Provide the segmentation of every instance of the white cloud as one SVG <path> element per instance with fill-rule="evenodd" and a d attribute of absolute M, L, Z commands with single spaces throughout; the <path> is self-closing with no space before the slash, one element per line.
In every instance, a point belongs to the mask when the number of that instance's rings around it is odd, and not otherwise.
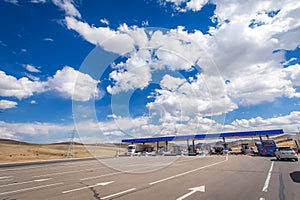
<path fill-rule="evenodd" d="M 151 108 L 164 106 L 166 113 L 172 117 L 176 117 L 175 113 L 183 109 L 185 113 L 198 111 L 203 115 L 212 110 L 214 114 L 221 114 L 237 109 L 239 105 L 256 105 L 266 101 L 271 102 L 280 97 L 299 97 L 299 93 L 296 89 L 299 85 L 298 66 L 282 67 L 285 60 L 284 50 L 292 50 L 299 46 L 300 40 L 298 36 L 300 32 L 300 23 L 297 16 L 300 11 L 300 1 L 281 2 L 271 1 L 259 1 L 255 2 L 231 0 L 225 2 L 215 0 L 208 2 L 217 5 L 212 18 L 216 23 L 216 27 L 210 27 L 209 33 L 204 34 L 200 31 L 188 32 L 182 26 L 172 30 L 150 31 L 147 36 L 145 28 L 139 28 L 135 26 L 129 27 L 125 24 L 120 25 L 116 31 L 107 27 L 95 27 L 69 16 L 65 18 L 67 27 L 79 33 L 84 39 L 93 44 L 100 45 L 106 50 L 121 54 L 131 51 L 126 62 L 116 64 L 113 72 L 110 73 L 110 78 L 114 81 L 114 85 L 108 86 L 108 91 L 112 94 L 146 87 L 152 80 L 152 73 L 156 70 L 163 70 L 167 69 L 174 72 L 180 70 L 190 70 L 193 65 L 201 66 L 199 73 L 204 81 L 200 77 L 191 83 L 186 82 L 180 87 L 185 89 L 178 90 L 177 77 L 166 77 L 160 84 L 166 86 L 159 90 Z M 174 5 L 178 11 L 183 12 L 190 10 L 198 11 L 209 1 L 203 0 L 165 0 Z M 195 91 L 194 87 L 204 92 L 199 94 Z M 197 94 L 189 98 L 188 93 L 193 93 Z M 167 82 L 174 83 L 173 87 Z M 197 95 L 203 99 L 196 99 Z"/>
<path fill-rule="evenodd" d="M 128 52 L 132 51 L 134 48 L 134 43 L 132 39 L 127 35 L 129 34 L 124 34 L 119 31 L 116 31 L 112 30 L 108 27 L 97 27 L 91 26 L 87 23 L 79 21 L 73 17 L 68 17 L 68 15 L 65 19 L 66 24 L 68 28 L 74 30 L 80 34 L 84 39 L 95 45 L 98 45 L 102 46 L 105 50 L 117 53 L 121 55 Z"/>
<path fill-rule="evenodd" d="M 18 0 L 3 0 L 6 2 L 16 5 L 18 5 L 19 1 L 18 3 Z"/>
<path fill-rule="evenodd" d="M 38 80 L 39 82 L 40 78 L 36 76 L 34 76 L 31 74 L 25 72 L 25 75 L 30 79 L 37 82 Z"/>
<path fill-rule="evenodd" d="M 142 26 L 149 26 L 149 21 L 147 20 L 142 22 Z"/>
<path fill-rule="evenodd" d="M 24 64 L 23 66 L 25 67 L 27 71 L 35 73 L 37 73 L 41 72 L 38 68 L 30 64 Z"/>
<path fill-rule="evenodd" d="M 116 68 L 117 70 L 111 72 L 109 76 L 112 79 L 117 83 L 113 86 L 108 85 L 107 90 L 110 94 L 115 94 L 124 91 L 134 90 L 136 88 L 140 88 L 142 89 L 148 86 L 149 82 L 151 79 L 151 74 L 150 69 L 147 63 L 147 56 L 149 59 L 150 55 L 151 54 L 147 51 L 139 51 L 129 59 L 124 63 L 120 63 L 113 68 Z M 125 71 L 121 69 L 126 69 L 126 71 Z"/>
<path fill-rule="evenodd" d="M 208 3 L 208 0 L 191 0 L 187 2 L 186 5 L 186 9 L 194 11 L 200 11 L 204 5 Z"/>
<path fill-rule="evenodd" d="M 7 43 L 6 45 L 3 41 L 0 40 L 0 45 L 3 47 L 7 47 Z"/>
<path fill-rule="evenodd" d="M 88 24 L 84 22 L 79 21 L 73 17 L 68 17 L 68 15 L 65 19 L 68 29 L 70 29 L 74 30 L 80 34 L 82 35 L 82 37 L 91 43 L 95 45 L 99 45 L 104 41 L 116 35 L 115 31 L 114 31 L 107 27 L 97 27 L 91 26 Z"/>
<path fill-rule="evenodd" d="M 55 142 L 60 138 L 65 137 L 69 137 L 70 133 L 73 128 L 73 125 L 46 123 L 37 122 L 31 123 L 10 123 L 2 121 L 0 121 L 0 136 L 1 138 L 10 139 L 25 140 L 23 139 L 29 136 L 33 141 L 31 142 L 36 142 L 34 138 L 37 137 L 42 136 L 44 140 L 40 142 L 44 143 L 48 143 Z M 60 135 L 60 137 L 56 136 Z"/>
<path fill-rule="evenodd" d="M 264 101 L 272 101 L 277 97 L 285 96 L 290 97 L 300 97 L 290 79 L 286 74 L 286 70 L 283 70 L 282 61 L 284 61 L 284 52 L 280 51 L 274 54 L 274 51 L 280 49 L 292 50 L 300 44 L 299 38 L 293 34 L 297 31 L 300 35 L 300 24 L 298 18 L 295 12 L 300 10 L 300 5 L 298 1 L 288 3 L 267 1 L 251 2 L 239 2 L 232 0 L 225 3 L 221 1 L 215 1 L 216 5 L 215 17 L 218 19 L 219 26 L 210 30 L 211 35 L 206 50 L 213 58 L 221 73 L 225 80 L 230 80 L 230 84 L 227 85 L 228 92 L 239 104 L 248 105 L 258 104 Z M 274 16 L 267 14 L 273 11 L 280 11 Z M 249 26 L 255 21 L 258 25 L 253 27 Z M 225 23 L 226 19 L 229 23 Z"/>
<path fill-rule="evenodd" d="M 294 64 L 296 65 L 292 65 L 287 67 L 282 70 L 286 75 L 286 79 L 291 81 L 293 86 L 300 86 L 300 65 L 298 64 Z"/>
<path fill-rule="evenodd" d="M 9 97 L 15 97 L 21 99 L 29 97 L 34 95 L 34 93 L 41 93 L 51 91 L 57 92 L 61 97 L 72 99 L 76 101 L 87 101 L 95 97 L 97 99 L 102 98 L 103 92 L 97 88 L 98 81 L 94 79 L 87 74 L 82 73 L 70 67 L 66 66 L 62 70 L 58 70 L 54 76 L 48 78 L 48 80 L 43 82 L 38 80 L 30 81 L 27 77 L 23 77 L 19 79 L 9 75 L 2 71 L 0 71 L 0 96 Z"/>
<path fill-rule="evenodd" d="M 264 118 L 257 116 L 259 117 L 248 119 L 238 119 L 234 121 L 229 125 L 226 125 L 224 129 L 234 131 L 237 130 L 258 130 L 277 129 L 282 128 L 287 133 L 294 133 L 297 129 L 297 125 L 299 124 L 300 118 L 300 112 L 298 111 L 294 111 L 288 114 L 288 115 L 264 119 Z"/>
<path fill-rule="evenodd" d="M 157 89 L 157 95 L 154 102 L 147 103 L 148 108 L 154 110 L 159 110 L 164 107 L 165 116 L 176 116 L 180 117 L 179 120 L 182 120 L 182 118 L 196 117 L 211 116 L 218 115 L 234 110 L 238 106 L 231 102 L 231 101 L 224 91 L 219 93 L 219 95 L 211 93 L 211 88 L 207 88 L 205 76 L 198 75 L 196 79 L 195 79 L 190 82 L 183 78 L 176 78 L 169 75 L 165 75 L 160 83 L 161 89 Z"/>
<path fill-rule="evenodd" d="M 94 79 L 87 74 L 84 74 L 70 67 L 66 66 L 62 70 L 58 70 L 55 75 L 48 80 L 48 87 L 52 90 L 57 92 L 62 96 L 66 98 L 71 98 L 76 101 L 87 101 L 91 99 L 95 96 L 95 98 L 101 98 L 102 96 L 101 92 L 100 91 L 97 87 L 98 81 Z"/>
<path fill-rule="evenodd" d="M 27 78 L 25 77 L 18 79 L 12 76 L 8 75 L 6 75 L 6 73 L 2 71 L 0 71 L 0 96 L 11 97 L 16 97 L 19 99 L 26 98 L 33 95 L 34 93 L 38 93 L 45 92 L 46 90 L 46 85 L 48 85 L 44 82 L 35 81 L 31 81 Z"/>
<path fill-rule="evenodd" d="M 151 117 L 144 117 L 132 118 L 117 116 L 112 116 L 112 120 L 100 122 L 86 121 L 81 121 L 75 124 L 78 132 L 79 138 L 86 142 L 91 143 L 120 142 L 121 139 L 135 137 L 146 137 L 168 135 L 180 135 L 202 133 L 212 133 L 234 131 L 264 130 L 271 129 L 283 129 L 287 133 L 293 133 L 296 131 L 296 127 L 300 120 L 300 112 L 294 111 L 287 115 L 265 119 L 261 117 L 259 117 L 248 119 L 238 119 L 229 124 L 225 124 L 225 126 L 209 118 L 198 117 L 182 119 L 170 116 L 164 116 L 166 117 L 161 124 L 152 123 Z M 46 144 L 51 138 L 51 142 L 61 141 L 61 138 L 66 138 L 73 128 L 74 125 L 57 124 L 49 123 L 42 123 L 38 122 L 32 123 L 8 123 L 0 120 L 0 138 L 21 139 L 27 136 L 31 136 L 32 138 L 43 135 Z M 52 135 L 62 135 L 62 137 L 53 139 Z M 88 141 L 87 138 L 91 138 Z"/>
<path fill-rule="evenodd" d="M 69 16 L 81 18 L 81 15 L 74 5 L 73 2 L 73 0 L 52 0 L 54 4 L 60 8 L 65 11 L 66 15 Z"/>
<path fill-rule="evenodd" d="M 171 3 L 172 7 L 177 11 L 182 12 L 187 12 L 189 10 L 196 11 L 200 11 L 204 5 L 205 5 L 210 1 L 206 0 L 165 0 L 166 4 L 165 2 L 164 4 L 162 0 L 162 2 L 161 4 L 165 6 L 167 5 L 166 3 Z"/>
<path fill-rule="evenodd" d="M 36 104 L 36 101 L 35 100 L 31 100 L 30 103 L 31 104 Z"/>
<path fill-rule="evenodd" d="M 108 20 L 104 18 L 105 19 L 100 19 L 100 21 L 102 24 L 109 25 L 109 21 Z"/>
<path fill-rule="evenodd" d="M 52 42 L 55 40 L 52 38 L 48 37 L 43 39 L 45 40 L 43 41 L 47 41 Z"/>
<path fill-rule="evenodd" d="M 31 0 L 31 3 L 46 3 L 46 0 Z"/>
<path fill-rule="evenodd" d="M 19 104 L 17 102 L 6 100 L 0 100 L 0 109 L 7 109 L 14 108 Z"/>

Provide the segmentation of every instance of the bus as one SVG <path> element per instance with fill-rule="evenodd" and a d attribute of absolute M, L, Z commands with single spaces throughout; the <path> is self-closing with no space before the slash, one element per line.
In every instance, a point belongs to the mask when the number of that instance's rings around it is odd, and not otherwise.
<path fill-rule="evenodd" d="M 259 155 L 264 156 L 275 156 L 276 146 L 276 144 L 274 140 L 260 140 L 255 143 L 256 148 L 257 146 L 258 153 Z"/>

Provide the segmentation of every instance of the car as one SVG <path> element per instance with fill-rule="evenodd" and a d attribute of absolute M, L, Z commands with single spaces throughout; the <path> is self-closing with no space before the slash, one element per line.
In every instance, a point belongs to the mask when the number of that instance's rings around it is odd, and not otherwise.
<path fill-rule="evenodd" d="M 275 157 L 276 155 L 277 160 L 282 160 L 284 159 L 289 160 L 293 160 L 298 161 L 298 157 L 294 150 L 290 147 L 277 147 L 275 153 Z"/>

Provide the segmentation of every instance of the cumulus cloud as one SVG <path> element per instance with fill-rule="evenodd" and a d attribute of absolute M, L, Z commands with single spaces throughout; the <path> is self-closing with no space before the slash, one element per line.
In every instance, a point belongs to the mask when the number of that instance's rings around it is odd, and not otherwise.
<path fill-rule="evenodd" d="M 27 78 L 25 77 L 18 79 L 12 76 L 8 75 L 4 72 L 0 70 L 0 96 L 9 97 L 16 97 L 19 99 L 26 98 L 33 95 L 35 93 L 39 93 L 44 92 L 48 89 L 46 89 L 47 83 L 38 81 L 31 81 Z"/>
<path fill-rule="evenodd" d="M 14 108 L 19 104 L 17 102 L 6 100 L 0 100 L 0 109 L 7 109 Z"/>
<path fill-rule="evenodd" d="M 149 82 L 151 79 L 151 73 L 147 61 L 151 54 L 147 51 L 140 51 L 135 55 L 134 55 L 124 63 L 122 62 L 113 67 L 117 69 L 110 73 L 109 77 L 115 81 L 117 83 L 113 86 L 108 85 L 107 90 L 110 94 L 114 94 L 118 93 L 122 91 L 126 91 L 133 90 L 137 88 L 141 88 L 142 89 L 148 86 Z M 126 71 L 122 70 L 126 68 Z"/>
<path fill-rule="evenodd" d="M 225 80 L 231 80 L 227 88 L 229 93 L 239 104 L 246 105 L 260 104 L 263 101 L 272 101 L 277 97 L 286 96 L 288 97 L 299 96 L 293 84 L 294 80 L 289 79 L 281 63 L 285 60 L 284 55 L 284 51 L 275 51 L 279 49 L 294 50 L 300 43 L 299 38 L 290 33 L 297 32 L 300 25 L 295 14 L 296 10 L 300 11 L 300 7 L 299 2 L 290 2 L 286 4 L 275 2 L 264 1 L 255 3 L 230 1 L 225 3 L 216 1 L 216 7 L 215 16 L 219 23 L 219 27 L 210 29 L 211 36 L 209 39 L 212 45 L 208 45 L 206 48 L 209 54 L 213 56 L 215 62 L 219 68 L 221 73 Z"/>
<path fill-rule="evenodd" d="M 142 89 L 151 84 L 153 72 L 167 70 L 174 72 L 181 70 L 188 72 L 195 66 L 200 68 L 194 78 L 189 80 L 171 75 L 163 76 L 156 82 L 160 84 L 161 89 L 156 90 L 155 100 L 147 105 L 150 110 L 164 110 L 164 120 L 170 121 L 188 119 L 192 116 L 199 118 L 210 114 L 214 115 L 223 114 L 236 109 L 241 105 L 256 105 L 266 101 L 271 102 L 280 97 L 294 98 L 299 96 L 297 89 L 299 85 L 299 65 L 285 66 L 289 63 L 285 59 L 285 50 L 293 50 L 299 46 L 300 23 L 298 19 L 298 14 L 300 10 L 300 3 L 296 1 L 283 2 L 263 1 L 254 2 L 231 0 L 225 2 L 216 0 L 211 1 L 203 0 L 166 0 L 165 2 L 173 4 L 178 11 L 185 12 L 189 10 L 200 11 L 207 2 L 217 5 L 212 20 L 216 23 L 216 27 L 210 27 L 208 33 L 203 33 L 199 30 L 189 31 L 180 26 L 176 29 L 168 30 L 152 30 L 147 32 L 145 28 L 140 28 L 123 24 L 115 30 L 108 27 L 96 27 L 70 16 L 66 16 L 65 21 L 68 28 L 77 32 L 87 41 L 93 44 L 102 46 L 105 50 L 120 54 L 129 53 L 127 60 L 115 64 L 109 77 L 114 83 L 106 88 L 112 95 L 124 91 L 132 91 L 138 88 Z"/>
<path fill-rule="evenodd" d="M 77 20 L 76 18 L 67 16 L 65 19 L 66 24 L 68 28 L 74 30 L 80 34 L 84 39 L 95 45 L 99 45 L 101 46 L 106 50 L 112 52 L 117 53 L 121 55 L 128 52 L 132 51 L 134 48 L 134 43 L 130 36 L 119 31 L 112 30 L 108 27 L 98 27 L 90 26 L 88 23 Z"/>
<path fill-rule="evenodd" d="M 165 4 L 168 3 L 171 3 L 172 4 L 174 9 L 177 11 L 181 12 L 185 12 L 189 10 L 196 11 L 200 11 L 204 5 L 206 5 L 208 2 L 208 0 L 165 0 L 165 1 L 166 3 L 163 3 L 161 4 L 165 6 L 167 5 Z"/>
<path fill-rule="evenodd" d="M 257 117 L 249 119 L 237 119 L 229 124 L 223 124 L 208 118 L 197 116 L 199 117 L 181 119 L 170 116 L 165 116 L 164 122 L 160 124 L 152 123 L 150 116 L 146 116 L 134 118 L 123 117 L 114 115 L 111 116 L 111 120 L 100 122 L 96 122 L 88 120 L 78 122 L 76 125 L 79 137 L 83 139 L 83 142 L 93 143 L 97 142 L 101 143 L 110 142 L 120 142 L 122 138 L 141 137 L 159 136 L 168 135 L 178 135 L 202 133 L 214 133 L 232 131 L 238 131 L 261 130 L 282 128 L 287 133 L 293 133 L 297 131 L 295 126 L 300 120 L 300 112 L 294 111 L 287 115 L 276 117 L 267 118 Z M 26 136 L 33 136 L 44 135 L 45 141 L 43 142 L 47 143 L 47 138 L 51 138 L 51 134 L 65 135 L 51 140 L 52 142 L 61 141 L 61 138 L 67 138 L 74 125 L 43 123 L 38 122 L 32 123 L 11 123 L 0 121 L 0 138 L 17 139 L 21 139 Z M 88 141 L 87 138 L 91 138 Z"/>
<path fill-rule="evenodd" d="M 277 117 L 269 118 L 265 118 L 265 119 L 259 116 L 254 118 L 248 119 L 238 119 L 233 121 L 230 125 L 226 125 L 225 128 L 227 130 L 248 130 L 252 129 L 253 130 L 274 129 L 283 128 L 286 133 L 292 133 L 296 132 L 296 127 L 300 120 L 300 112 L 298 111 L 294 111 L 286 115 Z"/>
<path fill-rule="evenodd" d="M 52 0 L 53 3 L 60 8 L 65 11 L 66 15 L 70 16 L 75 17 L 81 18 L 81 15 L 74 5 L 73 0 Z"/>
<path fill-rule="evenodd" d="M 78 71 L 66 65 L 62 70 L 58 70 L 53 77 L 49 77 L 47 81 L 42 81 L 36 80 L 32 81 L 25 77 L 18 79 L 12 76 L 8 75 L 4 72 L 0 70 L 0 96 L 9 97 L 15 97 L 21 99 L 29 97 L 34 95 L 34 93 L 41 93 L 51 91 L 57 92 L 61 97 L 72 99 L 76 101 L 87 101 L 93 98 L 97 99 L 102 98 L 103 93 L 96 87 L 99 81 L 95 80 L 87 74 Z M 33 70 L 32 67 L 28 69 Z"/>
<path fill-rule="evenodd" d="M 223 77 L 229 84 L 225 87 L 234 102 L 243 105 L 255 105 L 265 101 L 271 102 L 278 97 L 299 97 L 299 92 L 296 88 L 298 82 L 290 75 L 297 76 L 292 66 L 289 70 L 283 69 L 283 63 L 288 64 L 285 61 L 285 50 L 293 50 L 299 46 L 300 42 L 298 35 L 300 34 L 300 24 L 298 18 L 298 14 L 300 10 L 300 3 L 296 1 L 283 2 L 263 1 L 254 2 L 232 0 L 224 2 L 224 1 L 213 0 L 209 2 L 216 5 L 216 9 L 212 18 L 216 24 L 216 27 L 210 27 L 209 34 L 202 35 L 198 33 L 198 38 L 202 40 L 201 44 L 209 56 L 213 59 Z M 166 2 L 171 2 L 179 10 L 183 12 L 190 10 L 198 12 L 207 1 L 198 0 L 186 1 L 180 1 L 166 0 Z M 200 56 L 198 63 L 204 70 L 204 74 L 208 74 L 209 66 L 201 63 L 205 62 Z M 189 36 L 196 35 L 190 32 Z M 197 41 L 197 36 L 193 38 Z"/>
<path fill-rule="evenodd" d="M 0 122 L 0 138 L 12 139 L 23 140 L 23 138 L 28 136 L 33 138 L 37 136 L 43 135 L 44 140 L 43 143 L 55 142 L 60 139 L 58 138 L 52 138 L 54 137 L 50 134 L 57 135 L 61 135 L 61 137 L 66 137 L 70 136 L 68 135 L 71 131 L 73 129 L 73 125 L 60 124 L 46 123 L 35 122 L 33 123 L 12 123 L 1 121 Z"/>
<path fill-rule="evenodd" d="M 294 64 L 296 65 L 292 65 L 287 67 L 282 70 L 285 74 L 286 75 L 286 79 L 291 81 L 294 86 L 300 86 L 300 65 L 298 64 Z"/>
<path fill-rule="evenodd" d="M 57 92 L 62 96 L 66 98 L 71 98 L 76 101 L 87 101 L 94 97 L 94 96 L 97 98 L 101 98 L 99 89 L 97 87 L 98 81 L 93 79 L 93 78 L 86 74 L 84 74 L 70 67 L 66 66 L 62 70 L 58 70 L 55 75 L 48 80 L 48 85 L 49 89 Z"/>
<path fill-rule="evenodd" d="M 206 82 L 203 76 L 199 75 L 193 80 L 188 81 L 184 78 L 179 78 L 173 77 L 169 75 L 165 75 L 160 83 L 161 89 L 156 90 L 156 95 L 155 101 L 147 104 L 150 109 L 158 110 L 162 107 L 169 112 L 173 114 L 170 116 L 179 116 L 181 121 L 183 117 L 188 119 L 188 117 L 199 117 L 215 115 L 219 115 L 233 110 L 237 108 L 237 105 L 231 102 L 230 98 L 228 97 L 224 91 L 219 93 L 219 95 L 213 95 L 214 98 L 212 98 L 211 88 L 207 88 Z"/>
<path fill-rule="evenodd" d="M 196 11 L 200 11 L 204 5 L 208 3 L 208 0 L 191 0 L 187 2 L 186 5 L 186 9 L 189 10 Z"/>
<path fill-rule="evenodd" d="M 287 133 L 293 133 L 297 130 L 295 125 L 300 121 L 300 112 L 295 111 L 286 115 L 277 117 L 265 118 L 259 117 L 248 119 L 237 119 L 229 124 L 223 124 L 212 119 L 198 116 L 193 118 L 180 119 L 173 116 L 164 116 L 165 118 L 162 123 L 158 124 L 151 121 L 151 116 L 145 117 L 145 116 L 132 119 L 132 118 L 117 116 L 112 116 L 113 120 L 95 123 L 87 122 L 81 123 L 77 126 L 81 127 L 82 137 L 98 137 L 100 141 L 107 141 L 112 140 L 118 142 L 124 138 L 129 138 L 171 135 L 181 135 L 201 133 L 214 133 L 234 131 L 264 130 L 271 129 L 277 129 L 282 128 Z"/>

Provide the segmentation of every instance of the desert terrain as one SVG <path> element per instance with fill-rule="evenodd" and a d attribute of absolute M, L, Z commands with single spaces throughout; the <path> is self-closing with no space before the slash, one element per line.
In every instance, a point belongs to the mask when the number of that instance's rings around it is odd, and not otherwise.
<path fill-rule="evenodd" d="M 44 144 L 33 144 L 22 142 L 12 140 L 0 139 L 0 163 L 22 162 L 29 161 L 51 160 L 60 159 L 66 159 L 69 147 L 69 143 Z M 124 152 L 126 148 L 124 145 L 120 147 L 113 144 L 86 145 L 78 143 L 73 144 L 72 158 L 85 158 L 98 156 L 100 157 L 111 156 L 115 156 L 118 151 Z"/>

